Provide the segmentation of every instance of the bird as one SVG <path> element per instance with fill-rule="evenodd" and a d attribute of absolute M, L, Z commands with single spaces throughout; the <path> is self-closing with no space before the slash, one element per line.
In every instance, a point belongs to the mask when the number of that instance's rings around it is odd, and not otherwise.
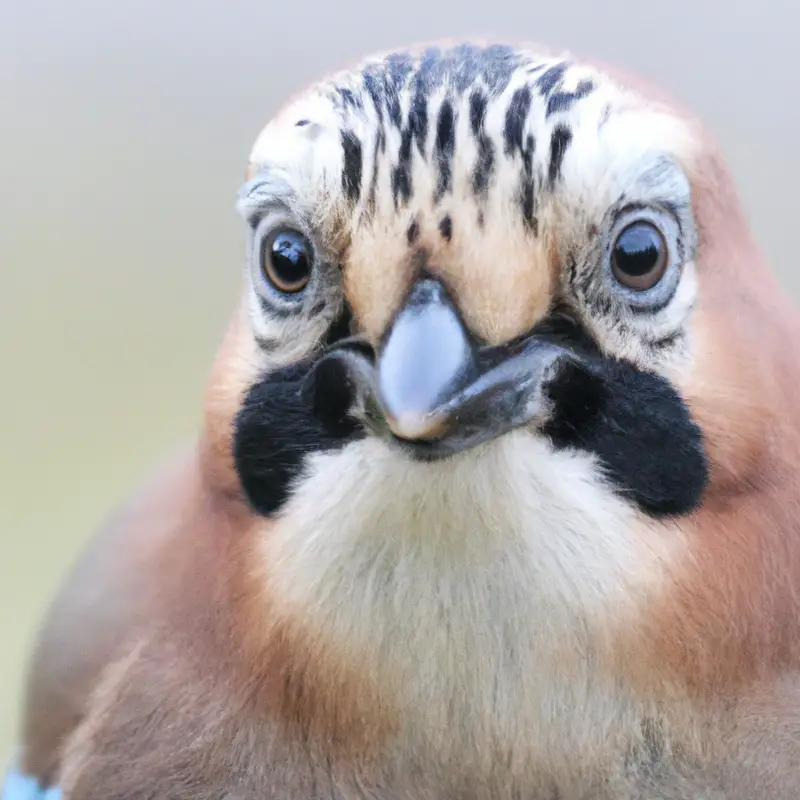
<path fill-rule="evenodd" d="M 10 775 L 69 800 L 304 798 L 597 800 L 797 798 L 800 794 L 800 433 L 796 417 L 798 313 L 757 243 L 722 149 L 699 117 L 644 80 L 612 66 L 537 45 L 449 39 L 378 52 L 323 76 L 283 105 L 256 137 L 235 202 L 246 243 L 241 294 L 209 373 L 197 438 L 165 462 L 101 528 L 65 580 L 41 626 L 30 660 L 18 757 Z"/>

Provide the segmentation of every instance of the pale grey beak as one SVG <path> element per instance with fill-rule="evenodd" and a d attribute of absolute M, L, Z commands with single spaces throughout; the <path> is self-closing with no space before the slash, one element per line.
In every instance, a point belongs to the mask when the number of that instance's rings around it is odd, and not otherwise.
<path fill-rule="evenodd" d="M 548 411 L 543 387 L 564 359 L 575 357 L 567 348 L 535 335 L 496 348 L 479 344 L 469 332 L 445 287 L 435 277 L 423 276 L 413 286 L 372 358 L 358 339 L 346 340 L 335 346 L 327 357 L 341 358 L 357 391 L 360 414 L 376 433 L 389 436 L 420 458 L 438 458 L 467 449 L 541 417 Z"/>
<path fill-rule="evenodd" d="M 381 348 L 378 364 L 378 398 L 389 428 L 396 437 L 409 440 L 434 439 L 444 434 L 450 420 L 445 408 L 447 402 L 475 373 L 473 346 L 456 311 L 439 282 L 428 279 L 416 283 L 397 316 Z"/>

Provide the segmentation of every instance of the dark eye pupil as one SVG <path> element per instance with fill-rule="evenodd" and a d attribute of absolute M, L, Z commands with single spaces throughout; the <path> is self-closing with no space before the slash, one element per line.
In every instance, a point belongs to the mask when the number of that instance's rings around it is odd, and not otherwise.
<path fill-rule="evenodd" d="M 274 275 L 279 281 L 289 286 L 301 284 L 308 278 L 310 267 L 308 253 L 304 239 L 301 234 L 289 231 L 281 234 L 276 237 L 272 245 L 271 261 Z"/>
<path fill-rule="evenodd" d="M 288 283 L 295 283 L 304 279 L 308 273 L 308 257 L 305 244 L 301 237 L 294 233 L 286 233 L 276 239 L 272 247 L 272 264 L 278 276 Z"/>
<path fill-rule="evenodd" d="M 629 276 L 640 277 L 647 275 L 657 267 L 662 256 L 662 242 L 659 234 L 650 224 L 634 224 L 622 233 L 616 243 L 613 255 L 617 269 Z"/>

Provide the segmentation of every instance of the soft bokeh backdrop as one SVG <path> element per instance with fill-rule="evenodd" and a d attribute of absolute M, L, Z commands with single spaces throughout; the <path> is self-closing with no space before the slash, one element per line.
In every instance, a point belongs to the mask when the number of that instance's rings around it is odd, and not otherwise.
<path fill-rule="evenodd" d="M 14 744 L 22 675 L 30 641 L 55 585 L 92 529 L 118 500 L 173 446 L 193 434 L 198 420 L 200 391 L 219 336 L 237 292 L 244 237 L 232 207 L 252 138 L 284 99 L 318 74 L 369 51 L 433 37 L 484 35 L 547 42 L 621 64 L 657 80 L 705 117 L 729 156 L 760 241 L 791 292 L 800 290 L 796 269 L 800 122 L 797 56 L 800 4 L 793 0 L 681 0 L 643 3 L 627 0 L 219 0 L 0 0 L 0 527 L 0 762 Z"/>

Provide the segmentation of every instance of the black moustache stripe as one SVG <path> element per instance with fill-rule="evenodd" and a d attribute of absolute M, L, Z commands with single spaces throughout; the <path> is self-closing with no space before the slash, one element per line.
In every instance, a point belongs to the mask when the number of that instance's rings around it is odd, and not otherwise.
<path fill-rule="evenodd" d="M 649 515 L 659 517 L 690 513 L 700 505 L 709 477 L 702 432 L 693 419 L 687 406 L 669 382 L 660 376 L 639 370 L 626 363 L 607 358 L 596 358 L 584 364 L 567 363 L 546 390 L 554 405 L 555 413 L 543 431 L 558 449 L 569 448 L 593 453 L 615 489 Z"/>
<path fill-rule="evenodd" d="M 581 361 L 565 362 L 545 389 L 555 409 L 543 432 L 555 447 L 592 453 L 616 492 L 653 517 L 687 514 L 699 506 L 708 482 L 708 467 L 701 431 L 678 392 L 664 378 L 615 359 L 604 357 L 588 332 L 565 314 L 554 313 L 532 333 L 571 348 Z M 310 360 L 270 372 L 249 390 L 235 422 L 232 446 L 235 463 L 245 495 L 256 512 L 268 516 L 278 512 L 291 495 L 293 485 L 302 478 L 308 454 L 338 450 L 366 435 L 364 429 L 348 415 L 353 399 L 353 389 L 342 362 Z M 330 343 L 339 340 L 351 327 L 347 308 L 332 328 Z"/>
<path fill-rule="evenodd" d="M 570 348 L 583 359 L 578 363 L 567 363 L 546 389 L 554 407 L 554 416 L 543 430 L 557 449 L 569 448 L 593 453 L 616 490 L 648 514 L 657 517 L 690 513 L 699 506 L 710 478 L 702 433 L 680 395 L 666 379 L 654 373 L 641 370 L 626 362 L 604 356 L 590 333 L 567 313 L 557 310 L 535 328 L 533 333 Z"/>
<path fill-rule="evenodd" d="M 363 438 L 366 434 L 359 424 L 346 415 L 352 401 L 352 390 L 340 362 L 327 362 L 309 379 L 314 362 L 308 361 L 271 372 L 249 390 L 234 423 L 233 448 L 234 462 L 246 498 L 257 513 L 266 516 L 276 513 L 289 500 L 293 484 L 302 477 L 308 454 L 339 450 L 350 442 Z"/>

